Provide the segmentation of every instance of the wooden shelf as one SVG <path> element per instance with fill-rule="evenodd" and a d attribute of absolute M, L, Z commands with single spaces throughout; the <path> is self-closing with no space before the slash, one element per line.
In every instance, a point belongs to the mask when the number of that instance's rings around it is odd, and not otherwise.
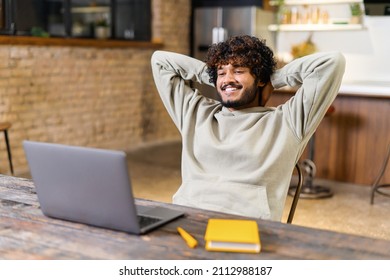
<path fill-rule="evenodd" d="M 282 25 L 272 24 L 274 25 L 269 25 L 268 29 L 271 31 L 342 31 L 342 30 L 346 31 L 353 30 L 363 30 L 364 28 L 362 24 L 280 24 Z"/>
<path fill-rule="evenodd" d="M 322 5 L 340 4 L 357 3 L 362 3 L 362 0 L 286 0 L 284 3 L 284 5 Z M 273 6 L 278 6 L 278 1 L 270 1 L 270 5 Z"/>
<path fill-rule="evenodd" d="M 47 46 L 65 46 L 84 47 L 107 48 L 147 48 L 156 49 L 160 48 L 164 45 L 160 42 L 135 41 L 127 40 L 94 39 L 64 38 L 47 38 L 24 36 L 0 36 L 0 45 L 24 45 Z"/>

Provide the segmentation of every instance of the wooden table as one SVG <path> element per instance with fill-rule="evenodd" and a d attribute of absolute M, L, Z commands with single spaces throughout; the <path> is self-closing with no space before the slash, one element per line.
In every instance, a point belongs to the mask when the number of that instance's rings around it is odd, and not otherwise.
<path fill-rule="evenodd" d="M 186 216 L 168 224 L 148 234 L 140 236 L 49 218 L 43 215 L 40 211 L 34 185 L 30 180 L 0 175 L 0 259 L 128 259 L 190 259 L 194 260 L 201 259 L 323 259 L 390 259 L 390 245 L 389 241 L 321 230 L 264 220 L 258 221 L 262 245 L 262 250 L 260 254 L 250 254 L 215 252 L 205 251 L 203 238 L 205 231 L 208 218 L 238 218 L 231 215 L 145 200 L 138 200 L 138 204 L 149 205 L 160 205 L 185 210 Z M 198 247 L 190 250 L 176 231 L 176 226 L 181 226 L 194 235 L 199 243 Z"/>

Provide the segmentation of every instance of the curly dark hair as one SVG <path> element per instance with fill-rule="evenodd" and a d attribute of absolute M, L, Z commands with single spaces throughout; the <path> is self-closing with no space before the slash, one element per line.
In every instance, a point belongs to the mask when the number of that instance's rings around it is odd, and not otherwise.
<path fill-rule="evenodd" d="M 264 39 L 260 39 L 256 37 L 247 35 L 242 35 L 240 36 L 234 36 L 223 42 L 211 45 L 207 53 L 205 62 L 208 67 L 207 72 L 210 77 L 210 82 L 216 85 L 218 67 L 222 65 L 232 64 L 250 68 L 253 75 L 255 75 L 257 81 L 267 83 L 275 70 L 276 64 L 276 60 L 274 57 L 273 51 L 267 46 Z"/>

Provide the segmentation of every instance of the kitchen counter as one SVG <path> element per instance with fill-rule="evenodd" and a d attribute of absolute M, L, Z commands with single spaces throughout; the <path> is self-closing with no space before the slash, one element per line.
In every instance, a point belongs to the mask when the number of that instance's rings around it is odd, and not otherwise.
<path fill-rule="evenodd" d="M 390 81 L 343 81 L 339 91 L 338 95 L 346 95 L 366 97 L 373 97 L 390 98 Z M 276 92 L 287 93 L 295 94 L 297 88 L 286 87 L 282 87 L 284 88 L 277 89 Z"/>
<path fill-rule="evenodd" d="M 390 105 L 390 82 L 358 81 L 344 81 L 333 104 L 335 109 L 334 113 L 324 118 L 316 132 L 315 156 L 316 170 L 316 177 L 325 179 L 362 185 L 371 185 L 379 172 L 389 143 L 390 135 L 390 124 L 388 116 Z M 297 91 L 291 88 L 285 88 L 281 90 L 276 90 L 266 105 L 277 106 L 285 102 Z M 390 181 L 390 170 L 386 171 L 382 180 L 386 182 Z M 304 159 L 308 157 L 307 150 L 301 158 Z"/>
<path fill-rule="evenodd" d="M 340 88 L 339 94 L 344 95 L 350 95 L 370 97 L 370 96 L 375 97 L 383 97 L 387 98 L 390 97 L 390 81 L 344 81 Z"/>

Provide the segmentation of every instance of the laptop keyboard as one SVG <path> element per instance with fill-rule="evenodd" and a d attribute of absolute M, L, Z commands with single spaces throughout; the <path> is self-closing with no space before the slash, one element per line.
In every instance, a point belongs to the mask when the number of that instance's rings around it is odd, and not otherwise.
<path fill-rule="evenodd" d="M 138 215 L 138 221 L 141 228 L 148 226 L 157 222 L 162 221 L 160 220 L 162 219 L 158 218 L 147 216 Z"/>

